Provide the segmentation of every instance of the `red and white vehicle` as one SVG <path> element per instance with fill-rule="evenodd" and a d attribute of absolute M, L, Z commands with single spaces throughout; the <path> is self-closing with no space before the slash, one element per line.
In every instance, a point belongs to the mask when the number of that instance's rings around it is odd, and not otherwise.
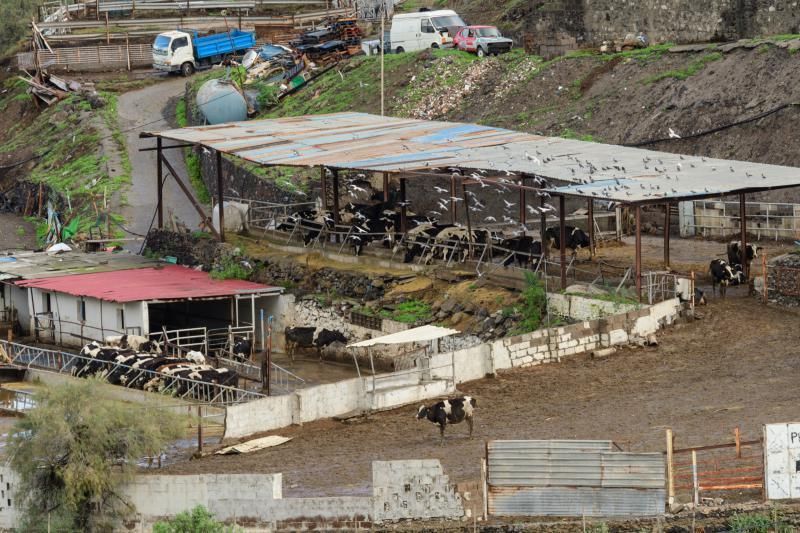
<path fill-rule="evenodd" d="M 462 28 L 458 31 L 453 39 L 453 45 L 460 50 L 476 53 L 480 57 L 508 52 L 512 48 L 513 40 L 503 37 L 497 28 L 493 26 L 485 26 L 475 25 Z"/>

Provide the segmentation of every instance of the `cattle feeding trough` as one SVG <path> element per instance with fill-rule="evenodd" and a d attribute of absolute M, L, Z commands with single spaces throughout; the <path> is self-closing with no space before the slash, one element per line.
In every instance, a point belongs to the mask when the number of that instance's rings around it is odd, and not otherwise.
<path fill-rule="evenodd" d="M 11 364 L 29 368 L 45 370 L 60 374 L 84 377 L 96 375 L 124 388 L 139 388 L 147 391 L 145 385 L 150 384 L 149 390 L 164 395 L 188 400 L 217 405 L 232 405 L 264 398 L 263 394 L 243 389 L 237 387 L 235 381 L 228 378 L 225 384 L 203 379 L 202 370 L 209 370 L 195 367 L 196 376 L 190 376 L 192 372 L 181 374 L 161 372 L 139 365 L 127 358 L 134 354 L 112 349 L 116 356 L 99 359 L 90 355 L 85 355 L 53 350 L 5 341 L 0 341 L 1 345 L 11 358 Z M 194 360 L 173 358 L 177 364 L 194 364 Z M 159 359 L 163 366 L 168 358 L 143 358 L 141 359 Z M 118 356 L 122 356 L 126 362 L 116 361 Z"/>
<path fill-rule="evenodd" d="M 406 184 L 415 179 L 450 179 L 449 198 L 442 200 L 441 209 L 448 209 L 453 224 L 458 203 L 464 204 L 468 250 L 477 244 L 470 214 L 471 201 L 466 186 L 493 187 L 503 194 L 507 211 L 518 208 L 517 224 L 525 225 L 528 213 L 540 216 L 540 241 L 546 241 L 547 215 L 551 212 L 559 215 L 557 241 L 567 242 L 566 199 L 586 201 L 588 220 L 593 220 L 596 201 L 634 209 L 636 227 L 636 244 L 634 273 L 637 295 L 642 296 L 641 208 L 647 205 L 665 205 L 664 266 L 669 267 L 670 207 L 677 202 L 738 195 L 742 214 L 748 193 L 800 186 L 800 174 L 796 168 L 747 162 L 712 159 L 566 139 L 544 137 L 487 126 L 395 118 L 348 112 L 326 115 L 283 118 L 141 133 L 142 138 L 156 138 L 157 162 L 158 227 L 163 227 L 162 170 L 166 166 L 206 221 L 206 216 L 190 191 L 163 155 L 163 150 L 197 145 L 216 153 L 218 204 L 225 202 L 221 159 L 224 153 L 264 166 L 320 167 L 322 209 L 331 213 L 329 220 L 322 216 L 317 238 L 340 223 L 340 169 L 383 174 L 384 201 L 388 201 L 388 186 L 390 174 L 399 180 L 399 198 L 396 211 L 400 234 L 410 231 Z M 566 245 L 559 248 L 562 289 L 567 285 Z M 747 250 L 747 217 L 741 217 L 741 248 Z M 223 208 L 220 212 L 219 239 L 224 240 Z M 594 224 L 588 224 L 589 242 L 594 243 Z M 547 202 L 550 197 L 558 198 L 558 207 Z M 746 261 L 742 270 L 746 280 L 749 274 Z M 539 199 L 539 205 L 529 205 L 529 199 Z M 164 139 L 178 142 L 164 147 Z"/>

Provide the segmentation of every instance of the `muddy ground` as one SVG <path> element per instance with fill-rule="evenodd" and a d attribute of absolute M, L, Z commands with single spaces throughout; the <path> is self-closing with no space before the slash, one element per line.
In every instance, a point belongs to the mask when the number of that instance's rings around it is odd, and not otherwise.
<path fill-rule="evenodd" d="M 209 457 L 168 467 L 168 473 L 224 473 L 283 472 L 286 496 L 369 494 L 371 485 L 371 460 L 437 458 L 443 463 L 446 473 L 456 482 L 477 481 L 486 439 L 612 439 L 630 451 L 663 451 L 665 427 L 674 428 L 678 447 L 730 441 L 733 427 L 741 426 L 744 438 L 757 438 L 763 423 L 786 421 L 796 418 L 795 378 L 800 367 L 795 348 L 800 315 L 787 310 L 761 306 L 738 291 L 730 291 L 727 300 L 716 300 L 701 311 L 702 319 L 672 327 L 660 336 L 660 346 L 642 349 L 624 348 L 611 358 L 596 360 L 581 355 L 556 364 L 503 372 L 497 376 L 460 385 L 459 390 L 478 399 L 476 434 L 470 441 L 463 426 L 449 427 L 445 447 L 438 446 L 438 429 L 428 422 L 414 420 L 417 406 L 409 406 L 349 423 L 325 420 L 272 432 L 294 438 L 279 448 L 239 456 Z"/>
<path fill-rule="evenodd" d="M 34 225 L 23 217 L 19 215 L 11 213 L 0 213 L 0 252 L 11 250 L 32 250 L 37 246 L 36 237 L 36 229 Z"/>

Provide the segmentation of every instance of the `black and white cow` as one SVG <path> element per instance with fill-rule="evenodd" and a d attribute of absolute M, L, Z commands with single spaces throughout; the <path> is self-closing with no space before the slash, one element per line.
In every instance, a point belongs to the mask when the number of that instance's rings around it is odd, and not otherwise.
<path fill-rule="evenodd" d="M 455 227 L 451 224 L 435 224 L 421 223 L 408 231 L 404 244 L 405 251 L 404 256 L 404 262 L 409 263 L 413 261 L 415 257 L 424 255 L 432 250 L 437 236 L 442 232 L 450 228 Z M 395 251 L 399 250 L 395 247 Z"/>
<path fill-rule="evenodd" d="M 510 253 L 503 261 L 503 266 L 508 267 L 512 262 L 516 261 L 518 266 L 522 268 L 529 266 L 534 269 L 537 267 L 542 255 L 542 242 L 534 240 L 532 236 L 518 236 L 502 240 L 499 245 L 504 256 Z"/>
<path fill-rule="evenodd" d="M 473 421 L 474 409 L 477 405 L 476 400 L 468 395 L 460 398 L 446 399 L 429 406 L 424 405 L 419 408 L 416 418 L 419 420 L 427 418 L 431 422 L 439 425 L 441 439 L 440 444 L 443 445 L 445 428 L 448 424 L 456 424 L 466 420 L 469 428 L 469 437 L 472 438 L 473 428 Z"/>
<path fill-rule="evenodd" d="M 731 285 L 738 285 L 744 282 L 744 276 L 740 265 L 732 265 L 721 259 L 715 259 L 711 261 L 709 268 L 709 273 L 712 279 L 712 293 L 715 293 L 717 284 L 720 284 L 720 294 L 724 297 L 726 292 L 726 288 Z"/>
<path fill-rule="evenodd" d="M 161 345 L 158 341 L 152 340 L 146 337 L 137 335 L 129 335 L 125 334 L 120 336 L 107 336 L 105 340 L 106 346 L 119 347 L 125 349 L 131 349 L 136 352 L 159 354 L 162 353 Z"/>
<path fill-rule="evenodd" d="M 285 343 L 286 351 L 293 360 L 296 352 L 298 348 L 315 348 L 318 356 L 321 357 L 321 349 L 335 342 L 347 343 L 347 339 L 342 333 L 338 331 L 315 327 L 285 327 Z"/>
<path fill-rule="evenodd" d="M 758 252 L 761 248 L 749 243 L 745 246 L 746 250 L 745 258 L 743 256 L 742 251 L 742 245 L 741 241 L 731 241 L 727 246 L 727 251 L 728 263 L 732 265 L 742 265 L 746 259 L 748 270 L 752 260 L 758 257 Z"/>
<path fill-rule="evenodd" d="M 234 338 L 234 343 L 232 347 L 232 353 L 234 358 L 243 361 L 249 360 L 251 356 L 253 347 L 252 342 L 250 339 L 239 337 Z"/>
<path fill-rule="evenodd" d="M 574 256 L 582 248 L 587 248 L 591 246 L 590 238 L 582 229 L 571 226 L 565 226 L 566 238 L 566 248 L 571 249 Z M 560 241 L 560 228 L 557 227 L 553 228 L 547 228 L 545 231 L 545 239 L 549 248 L 561 250 Z"/>

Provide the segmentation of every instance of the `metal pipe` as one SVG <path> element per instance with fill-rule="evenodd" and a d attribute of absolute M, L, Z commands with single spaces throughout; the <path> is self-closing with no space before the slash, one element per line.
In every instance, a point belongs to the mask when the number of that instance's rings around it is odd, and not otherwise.
<path fill-rule="evenodd" d="M 540 213 L 540 238 L 542 245 L 542 251 L 545 262 L 549 256 L 549 245 L 546 238 L 546 232 L 547 216 L 543 209 Z M 543 195 L 540 199 L 540 206 L 543 207 L 545 206 L 545 198 Z"/>
<path fill-rule="evenodd" d="M 641 289 L 642 289 L 641 277 L 642 273 L 641 254 L 641 206 L 637 205 L 635 207 L 635 276 L 637 296 L 641 303 L 642 295 Z"/>
<path fill-rule="evenodd" d="M 220 151 L 216 151 L 217 188 L 217 202 L 219 209 L 219 236 L 220 242 L 225 242 L 224 217 L 224 199 L 223 186 L 222 163 L 222 154 Z"/>
<path fill-rule="evenodd" d="M 340 222 L 339 205 L 339 173 L 338 169 L 332 169 L 333 187 L 333 214 L 334 224 L 338 226 Z M 335 238 L 336 242 L 338 243 L 340 239 L 339 233 L 336 233 Z"/>
<path fill-rule="evenodd" d="M 524 188 L 520 187 L 519 190 L 519 220 L 522 225 L 526 225 L 526 192 Z M 520 185 L 524 186 L 525 181 L 525 177 L 521 176 L 519 180 Z M 524 229 L 523 234 L 524 236 Z"/>
<path fill-rule="evenodd" d="M 561 286 L 562 290 L 567 288 L 566 253 L 566 239 L 565 216 L 565 198 L 563 195 L 559 197 L 559 217 L 560 239 L 559 245 L 560 255 L 561 279 Z"/>
<path fill-rule="evenodd" d="M 742 270 L 744 274 L 745 280 L 749 280 L 749 266 L 747 258 L 747 231 L 746 212 L 745 193 L 740 193 L 739 196 L 740 221 L 741 231 L 741 236 L 740 259 L 742 266 Z"/>
<path fill-rule="evenodd" d="M 456 174 L 455 172 L 451 174 L 450 191 L 450 206 L 451 224 L 456 224 Z"/>
<path fill-rule="evenodd" d="M 163 178 L 162 155 L 162 138 L 158 136 L 156 149 L 157 151 L 157 223 L 159 229 L 163 229 Z"/>
<path fill-rule="evenodd" d="M 589 229 L 590 249 L 590 257 L 594 259 L 595 253 L 595 235 L 594 212 L 594 199 L 587 199 L 587 212 Z"/>
<path fill-rule="evenodd" d="M 382 173 L 383 181 L 383 201 L 388 203 L 389 199 L 389 174 L 388 172 L 384 172 Z"/>
<path fill-rule="evenodd" d="M 321 173 L 320 178 L 320 193 L 322 201 L 322 209 L 326 211 L 328 207 L 327 198 L 327 176 L 326 169 L 323 165 L 320 168 Z"/>
<path fill-rule="evenodd" d="M 400 178 L 400 208 L 401 206 L 400 215 L 401 215 L 400 222 L 401 233 L 405 234 L 407 231 L 407 212 L 406 189 L 406 178 Z"/>
<path fill-rule="evenodd" d="M 670 214 L 671 204 L 667 203 L 665 206 L 664 236 L 664 264 L 666 269 L 669 269 L 670 263 L 670 229 L 671 219 Z"/>

